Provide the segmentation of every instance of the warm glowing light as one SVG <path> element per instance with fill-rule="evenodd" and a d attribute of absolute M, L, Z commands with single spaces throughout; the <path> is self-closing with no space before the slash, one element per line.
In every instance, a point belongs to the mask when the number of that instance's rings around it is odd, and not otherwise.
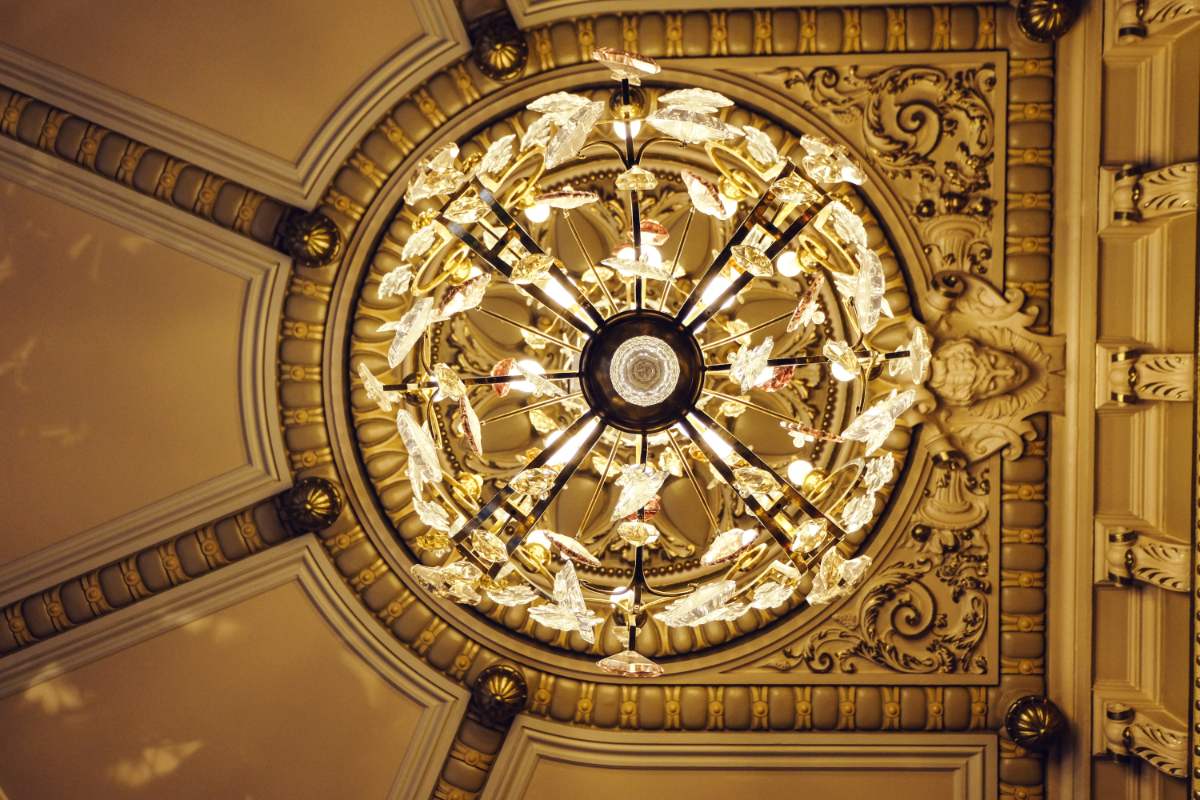
<path fill-rule="evenodd" d="M 551 212 L 550 206 L 544 203 L 535 203 L 525 208 L 524 213 L 528 220 L 533 223 L 538 224 L 545 222 L 549 219 Z"/>
<path fill-rule="evenodd" d="M 787 468 L 787 475 L 789 482 L 795 485 L 799 485 L 803 483 L 804 479 L 811 473 L 814 467 L 809 461 L 802 459 L 798 459 L 791 462 Z"/>
<path fill-rule="evenodd" d="M 565 464 L 572 460 L 580 450 L 599 422 L 599 418 L 594 418 L 587 423 L 570 439 L 566 441 L 553 457 L 548 460 L 547 466 L 557 466 Z"/>
<path fill-rule="evenodd" d="M 799 274 L 801 270 L 799 259 L 795 251 L 791 250 L 785 250 L 776 258 L 776 268 L 780 274 L 786 277 L 793 277 Z"/>
<path fill-rule="evenodd" d="M 847 369 L 839 363 L 834 362 L 830 364 L 833 377 L 839 381 L 844 382 L 853 380 L 857 377 L 855 373 Z"/>
<path fill-rule="evenodd" d="M 618 138 L 622 139 L 626 138 L 626 123 L 622 121 L 616 121 L 613 123 L 614 131 Z M 630 125 L 630 130 L 633 138 L 637 137 L 641 129 L 642 124 L 641 120 L 633 120 Z"/>

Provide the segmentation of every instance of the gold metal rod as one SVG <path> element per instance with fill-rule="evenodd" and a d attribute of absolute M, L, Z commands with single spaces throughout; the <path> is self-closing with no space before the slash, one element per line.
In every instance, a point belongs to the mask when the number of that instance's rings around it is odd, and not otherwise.
<path fill-rule="evenodd" d="M 513 326 L 544 339 L 576 352 L 581 352 L 581 348 L 574 345 L 566 341 L 550 335 L 524 324 L 492 311 L 481 306 L 478 306 L 473 309 Z"/>
<path fill-rule="evenodd" d="M 675 438 L 673 430 L 668 429 L 667 433 L 670 441 L 679 458 L 687 476 L 692 485 L 715 532 L 720 530 L 719 524 L 711 508 L 700 484 L 689 464 L 687 457 Z"/>
<path fill-rule="evenodd" d="M 616 313 L 618 309 L 615 301 L 601 277 L 594 262 L 582 241 L 569 211 L 564 210 L 563 217 L 566 221 L 574 239 L 583 256 L 593 276 L 600 287 L 613 312 Z"/>
<path fill-rule="evenodd" d="M 764 414 L 789 423 L 799 423 L 799 421 L 778 412 L 773 411 L 754 402 L 713 390 L 705 389 L 703 393 L 727 401 L 731 401 Z"/>
<path fill-rule="evenodd" d="M 540 408 L 559 403 L 582 396 L 582 392 L 576 392 L 564 396 L 551 398 L 492 416 L 481 420 L 482 425 L 508 418 L 515 415 L 528 412 Z"/>
<path fill-rule="evenodd" d="M 613 444 L 609 454 L 603 471 L 586 507 L 585 513 L 579 526 L 579 533 L 581 536 L 585 533 L 587 524 L 589 523 L 596 503 L 623 437 L 623 433 L 618 431 L 617 436 Z"/>
<path fill-rule="evenodd" d="M 695 207 L 690 209 L 672 264 L 668 279 L 664 282 L 663 293 L 660 299 L 658 310 L 662 311 L 671 289 L 675 284 L 675 274 L 686 238 L 695 214 Z"/>
<path fill-rule="evenodd" d="M 715 341 L 701 345 L 701 350 L 705 351 L 731 342 L 786 319 L 790 318 L 794 312 L 788 311 L 752 327 L 743 332 L 725 337 Z"/>

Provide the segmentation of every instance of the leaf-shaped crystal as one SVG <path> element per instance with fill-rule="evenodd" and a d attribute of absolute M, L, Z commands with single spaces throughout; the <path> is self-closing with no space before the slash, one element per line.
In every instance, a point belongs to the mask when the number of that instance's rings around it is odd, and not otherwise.
<path fill-rule="evenodd" d="M 667 474 L 658 470 L 647 464 L 631 464 L 623 467 L 620 475 L 614 483 L 622 488 L 611 515 L 612 520 L 620 519 L 638 511 L 652 501 L 666 479 Z"/>
<path fill-rule="evenodd" d="M 715 112 L 721 108 L 728 107 L 734 104 L 732 100 L 717 92 L 700 88 L 693 87 L 675 90 L 661 95 L 658 99 L 658 105 L 664 107 L 680 107 L 701 112 Z"/>
<path fill-rule="evenodd" d="M 633 650 L 627 649 L 597 661 L 597 666 L 602 670 L 608 673 L 629 678 L 641 678 L 658 677 L 665 673 L 663 668 L 645 656 Z"/>
<path fill-rule="evenodd" d="M 542 531 L 555 551 L 566 560 L 593 567 L 599 567 L 601 563 L 584 545 L 574 538 L 551 531 Z"/>
<path fill-rule="evenodd" d="M 482 439 L 482 428 L 480 420 L 468 396 L 464 395 L 459 401 L 458 413 L 463 432 L 463 436 L 470 450 L 477 456 L 483 456 Z"/>
<path fill-rule="evenodd" d="M 872 561 L 871 557 L 864 555 L 856 558 L 843 561 L 838 568 L 839 577 L 843 585 L 843 589 L 847 591 L 860 583 Z"/>
<path fill-rule="evenodd" d="M 567 392 L 563 387 L 554 382 L 531 370 L 527 370 L 523 373 L 525 378 L 532 386 L 532 390 L 531 394 L 535 397 L 559 397 L 566 396 Z"/>
<path fill-rule="evenodd" d="M 377 404 L 381 411 L 390 413 L 394 403 L 399 401 L 401 396 L 399 392 L 394 392 L 386 390 L 383 383 L 371 373 L 365 364 L 359 363 L 357 371 L 368 399 Z"/>
<path fill-rule="evenodd" d="M 765 580 L 754 589 L 754 594 L 749 607 L 763 610 L 776 608 L 784 604 L 793 594 L 794 589 L 786 584 L 771 580 Z"/>
<path fill-rule="evenodd" d="M 407 357 L 416 343 L 424 333 L 434 318 L 433 298 L 428 297 L 417 298 L 411 308 L 397 320 L 385 323 L 378 328 L 379 332 L 395 331 L 394 337 L 388 349 L 388 365 L 394 369 Z"/>
<path fill-rule="evenodd" d="M 467 176 L 457 168 L 456 161 L 459 150 L 457 144 L 450 142 L 441 146 L 418 164 L 404 196 L 404 202 L 409 205 L 439 195 L 452 194 L 466 182 Z"/>
<path fill-rule="evenodd" d="M 559 630 L 578 632 L 587 644 L 594 644 L 594 627 L 604 620 L 587 608 L 574 567 L 569 560 L 556 574 L 553 592 L 555 602 L 530 607 L 529 611 L 530 617 L 544 626 Z"/>
<path fill-rule="evenodd" d="M 739 383 L 742 392 L 748 392 L 764 378 L 764 374 L 769 368 L 768 362 L 774 343 L 773 338 L 768 336 L 757 346 L 752 346 L 749 341 L 743 341 L 738 351 L 731 359 L 731 366 L 730 373 L 731 379 Z"/>
<path fill-rule="evenodd" d="M 490 284 L 492 277 L 490 273 L 483 273 L 471 278 L 456 286 L 451 286 L 443 296 L 436 310 L 434 317 L 434 321 L 443 321 L 458 313 L 477 307 L 482 301 Z"/>
<path fill-rule="evenodd" d="M 410 572 L 419 585 L 436 596 L 466 604 L 476 604 L 482 599 L 477 590 L 482 574 L 479 569 L 469 562 L 457 561 L 452 564 L 436 567 L 431 567 L 419 564 L 411 567 Z"/>
<path fill-rule="evenodd" d="M 740 555 L 752 546 L 759 535 L 759 531 L 755 529 L 745 529 L 733 528 L 717 535 L 701 558 L 701 565 L 710 566 L 730 561 Z"/>
<path fill-rule="evenodd" d="M 666 243 L 669 238 L 670 233 L 666 226 L 656 220 L 648 218 L 642 218 L 640 225 L 641 239 L 643 245 L 651 245 L 657 247 Z"/>
<path fill-rule="evenodd" d="M 542 466 L 525 470 L 513 478 L 510 485 L 515 493 L 526 494 L 535 499 L 543 499 L 547 496 L 559 472 L 555 468 Z"/>
<path fill-rule="evenodd" d="M 495 140 L 488 148 L 476 167 L 476 174 L 483 175 L 492 175 L 503 170 L 508 166 L 512 159 L 516 134 L 507 134 Z"/>
<path fill-rule="evenodd" d="M 483 560 L 493 563 L 499 563 L 507 561 L 508 556 L 504 542 L 495 534 L 487 530 L 481 528 L 475 530 L 471 535 L 471 547 L 476 556 Z"/>
<path fill-rule="evenodd" d="M 826 341 L 822 349 L 822 354 L 830 363 L 841 367 L 842 372 L 833 371 L 834 376 L 841 381 L 851 380 L 858 374 L 859 368 L 858 357 L 848 344 L 839 340 L 830 339 Z"/>
<path fill-rule="evenodd" d="M 716 186 L 690 170 L 683 169 L 681 175 L 689 194 L 689 198 L 697 211 L 721 220 L 729 219 L 737 209 L 737 203 L 721 195 Z"/>
<path fill-rule="evenodd" d="M 753 126 L 747 125 L 741 127 L 746 139 L 747 151 L 754 160 L 764 167 L 770 167 L 776 165 L 780 160 L 780 156 L 776 147 L 770 136 Z"/>
<path fill-rule="evenodd" d="M 516 361 L 512 358 L 506 358 L 496 362 L 490 374 L 496 377 L 506 377 L 520 371 L 516 369 Z M 501 382 L 492 384 L 493 392 L 500 398 L 505 397 L 511 390 L 512 386 L 511 382 Z"/>
<path fill-rule="evenodd" d="M 439 240 L 442 225 L 434 221 L 416 230 L 410 235 L 403 248 L 401 256 L 406 262 L 411 262 L 425 255 Z"/>
<path fill-rule="evenodd" d="M 927 376 L 931 358 L 928 334 L 922 326 L 918 325 L 913 330 L 910 340 L 905 348 L 909 354 L 905 357 L 890 359 L 888 363 L 888 376 L 897 377 L 908 376 L 914 384 L 919 384 L 924 382 Z"/>
<path fill-rule="evenodd" d="M 433 368 L 434 377 L 443 396 L 447 399 L 456 401 L 465 396 L 467 390 L 466 386 L 451 367 L 443 363 L 436 363 Z"/>
<path fill-rule="evenodd" d="M 689 144 L 697 144 L 734 139 L 744 135 L 742 130 L 726 123 L 717 117 L 681 107 L 660 108 L 646 118 L 646 123 L 670 137 Z"/>
<path fill-rule="evenodd" d="M 490 212 L 490 207 L 477 194 L 469 193 L 460 196 L 448 205 L 443 212 L 444 217 L 465 226 L 473 224 L 486 216 Z"/>
<path fill-rule="evenodd" d="M 384 275 L 379 284 L 376 291 L 378 298 L 382 300 L 389 297 L 402 295 L 406 293 L 411 283 L 412 277 L 412 271 L 409 264 L 401 264 Z"/>
<path fill-rule="evenodd" d="M 812 586 L 805 599 L 811 605 L 817 605 L 827 603 L 842 595 L 846 592 L 839 584 L 840 579 L 839 570 L 845 559 L 838 553 L 836 548 L 831 548 L 825 552 L 813 577 Z"/>
<path fill-rule="evenodd" d="M 854 289 L 853 301 L 859 326 L 864 333 L 872 331 L 878 323 L 883 307 L 883 297 L 886 290 L 886 281 L 881 261 L 874 251 L 865 247 L 856 247 L 854 253 L 859 266 Z"/>
<path fill-rule="evenodd" d="M 616 526 L 616 535 L 629 545 L 636 546 L 645 546 L 653 543 L 659 539 L 659 532 L 653 524 L 635 520 L 624 520 Z"/>
<path fill-rule="evenodd" d="M 878 401 L 853 420 L 841 434 L 844 439 L 862 442 L 866 445 L 865 452 L 868 456 L 880 447 L 894 428 L 896 420 L 916 400 L 916 393 L 911 389 L 900 394 L 893 390 L 888 396 Z"/>
<path fill-rule="evenodd" d="M 546 115 L 559 122 L 565 121 L 581 108 L 591 102 L 588 98 L 581 95 L 559 91 L 539 97 L 526 106 L 531 111 Z"/>
<path fill-rule="evenodd" d="M 741 467 L 734 470 L 734 488 L 743 498 L 753 494 L 767 494 L 774 490 L 777 486 L 775 479 L 768 471 L 755 467 Z"/>
<path fill-rule="evenodd" d="M 847 533 L 852 533 L 864 527 L 870 520 L 873 514 L 875 503 L 875 497 L 873 493 L 861 493 L 848 500 L 843 508 L 841 520 L 842 526 Z"/>
<path fill-rule="evenodd" d="M 536 146 L 546 147 L 557 126 L 554 116 L 546 115 L 538 118 L 528 127 L 522 136 L 520 145 L 522 153 Z"/>
<path fill-rule="evenodd" d="M 414 492 L 412 500 L 414 509 L 423 523 L 430 526 L 434 531 L 447 532 L 451 529 L 451 522 L 449 514 L 441 504 L 433 501 L 426 501 L 421 495 L 419 488 L 414 486 Z"/>
<path fill-rule="evenodd" d="M 728 580 L 704 584 L 689 595 L 674 601 L 661 612 L 655 614 L 654 617 L 670 627 L 684 627 L 701 624 L 706 621 L 713 613 L 723 609 L 736 590 L 736 582 Z"/>
<path fill-rule="evenodd" d="M 843 146 L 835 144 L 821 137 L 805 135 L 799 140 L 806 153 L 800 164 L 811 178 L 820 183 L 847 182 L 860 185 L 866 181 L 866 177 L 861 168 L 850 159 L 847 151 Z"/>
<path fill-rule="evenodd" d="M 569 189 L 555 191 L 539 194 L 534 199 L 534 204 L 544 204 L 552 208 L 569 210 L 597 202 L 599 198 L 595 192 Z"/>
<path fill-rule="evenodd" d="M 796 528 L 790 550 L 805 553 L 813 552 L 824 543 L 828 526 L 827 521 L 821 518 L 807 518 Z"/>
<path fill-rule="evenodd" d="M 818 201 L 821 197 L 820 192 L 802 177 L 794 172 L 772 183 L 770 191 L 778 202 L 791 203 L 802 206 L 806 206 Z"/>
<path fill-rule="evenodd" d="M 514 607 L 528 604 L 538 597 L 538 593 L 525 583 L 513 584 L 515 585 L 488 589 L 486 593 L 489 599 L 498 605 L 509 607 Z"/>
<path fill-rule="evenodd" d="M 866 248 L 868 244 L 867 232 L 861 218 L 839 200 L 834 200 L 824 207 L 816 222 L 817 226 L 849 249 L 855 246 Z"/>
<path fill-rule="evenodd" d="M 894 474 L 894 460 L 891 455 L 885 453 L 884 455 L 868 460 L 864 468 L 863 474 L 864 488 L 869 492 L 877 492 L 885 486 L 892 478 Z"/>
<path fill-rule="evenodd" d="M 772 276 L 775 271 L 773 263 L 761 250 L 756 247 L 742 244 L 733 246 L 731 250 L 731 260 L 734 266 L 757 277 L 768 278 Z"/>
<path fill-rule="evenodd" d="M 609 69 L 612 77 L 617 80 L 628 80 L 631 85 L 639 85 L 642 77 L 658 74 L 662 69 L 652 58 L 634 52 L 618 50 L 606 47 L 594 48 L 591 58 Z"/>
<path fill-rule="evenodd" d="M 770 367 L 769 376 L 754 386 L 755 389 L 767 392 L 775 392 L 780 390 L 789 385 L 793 379 L 797 368 L 792 365 Z"/>
<path fill-rule="evenodd" d="M 620 256 L 615 256 L 601 260 L 601 264 L 610 268 L 627 277 L 641 277 L 658 280 L 668 280 L 671 276 L 671 264 L 664 262 L 653 263 L 643 259 L 631 258 Z"/>
<path fill-rule="evenodd" d="M 423 483 L 440 481 L 443 477 L 437 449 L 431 436 L 422 424 L 418 424 L 408 410 L 400 409 L 397 414 L 396 422 L 399 435 L 408 454 L 410 475 L 418 479 Z"/>
<path fill-rule="evenodd" d="M 806 285 L 795 310 L 786 328 L 787 332 L 792 332 L 800 328 L 823 323 L 825 319 L 825 315 L 818 302 L 819 293 L 824 283 L 824 274 L 819 272 L 808 276 Z"/>
<path fill-rule="evenodd" d="M 636 165 L 616 176 L 614 184 L 619 191 L 649 191 L 655 189 L 658 183 L 656 175 L 648 170 Z"/>
<path fill-rule="evenodd" d="M 573 113 L 553 134 L 546 146 L 545 157 L 545 167 L 551 169 L 575 157 L 583 146 L 593 127 L 603 113 L 605 105 L 602 101 L 590 102 Z"/>
<path fill-rule="evenodd" d="M 512 266 L 509 278 L 512 283 L 520 285 L 532 284 L 541 282 L 553 267 L 558 264 L 557 260 L 548 254 L 540 253 L 532 253 L 522 257 Z"/>

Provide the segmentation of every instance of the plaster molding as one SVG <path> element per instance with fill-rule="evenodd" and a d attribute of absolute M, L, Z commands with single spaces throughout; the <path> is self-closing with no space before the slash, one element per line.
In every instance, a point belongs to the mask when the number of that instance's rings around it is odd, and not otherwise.
<path fill-rule="evenodd" d="M 415 11 L 415 26 L 423 32 L 413 42 L 394 54 L 343 97 L 295 160 L 276 155 L 130 95 L 12 47 L 0 43 L 0 84 L 5 84 L 205 168 L 215 170 L 233 180 L 291 204 L 311 208 L 351 150 L 383 113 L 414 87 L 467 52 L 470 46 L 463 24 L 452 3 L 435 0 L 411 0 Z"/>
<path fill-rule="evenodd" d="M 395 755 L 397 773 L 388 796 L 399 800 L 431 794 L 457 726 L 467 708 L 469 690 L 429 667 L 396 640 L 384 634 L 337 573 L 312 536 L 291 541 L 99 619 L 94 623 L 71 630 L 38 647 L 16 653 L 0 662 L 0 697 L 5 697 L 131 647 L 159 635 L 279 587 L 296 582 L 317 611 L 349 648 L 395 689 L 425 709 L 413 730 L 410 750 Z"/>
<path fill-rule="evenodd" d="M 637 0 L 603 0 L 599 3 L 592 0 L 509 0 L 508 5 L 515 21 L 523 29 L 581 17 L 611 13 L 635 15 L 644 12 L 646 7 Z M 718 6 L 723 10 L 754 10 L 795 7 L 795 3 L 790 0 L 726 0 Z M 697 4 L 692 0 L 662 0 L 655 5 L 655 11 L 670 12 L 697 12 Z M 839 9 L 845 6 L 832 0 L 816 0 L 805 4 L 806 7 Z M 856 5 L 864 6 L 888 4 L 890 0 L 869 0 Z M 973 5 L 975 0 L 952 0 L 947 5 Z"/>
<path fill-rule="evenodd" d="M 956 799 L 977 800 L 998 796 L 996 771 L 998 743 L 995 734 L 964 734 L 951 739 L 933 734 L 807 734 L 800 738 L 793 734 L 684 732 L 662 733 L 587 730 L 522 715 L 510 731 L 480 798 L 486 800 L 525 796 L 540 761 L 552 761 L 580 767 L 639 769 L 785 771 L 793 776 L 806 769 L 853 772 L 882 769 L 892 773 L 923 770 L 951 771 L 955 773 Z"/>
<path fill-rule="evenodd" d="M 221 474 L 0 567 L 0 606 L 9 602 L 271 496 L 288 487 L 291 481 L 279 415 L 274 399 L 277 393 L 275 351 L 289 266 L 286 257 L 273 250 L 132 191 L 114 187 L 112 182 L 6 138 L 0 138 L 0 176 L 223 270 L 245 282 L 242 338 L 239 344 L 237 371 L 246 463 Z"/>

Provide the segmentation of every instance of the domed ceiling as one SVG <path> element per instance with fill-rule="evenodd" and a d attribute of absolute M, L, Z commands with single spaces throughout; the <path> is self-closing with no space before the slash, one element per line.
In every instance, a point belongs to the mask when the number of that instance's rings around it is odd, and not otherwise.
<path fill-rule="evenodd" d="M 695 764 L 726 770 L 749 791 L 778 791 L 791 774 L 850 791 L 883 791 L 877 776 L 902 771 L 922 796 L 1040 798 L 1045 790 L 1044 754 L 1063 718 L 1049 701 L 1047 599 L 1051 419 L 1067 410 L 1067 342 L 1053 323 L 1055 43 L 1075 14 L 1062 3 L 693 8 L 543 0 L 502 6 L 424 2 L 403 4 L 416 24 L 399 36 L 396 7 L 291 8 L 281 29 L 273 16 L 250 12 L 239 35 L 217 9 L 200 9 L 178 47 L 167 44 L 183 12 L 94 20 L 118 47 L 146 47 L 164 68 L 159 76 L 82 45 L 66 11 L 24 12 L 0 42 L 0 170 L 7 204 L 29 210 L 28 234 L 4 234 L 2 245 L 30 260 L 47 256 L 16 241 L 82 238 L 59 257 L 106 264 L 119 252 L 125 273 L 92 272 L 93 291 L 139 320 L 173 306 L 160 267 L 195 304 L 129 337 L 149 343 L 174 328 L 193 371 L 167 367 L 181 356 L 139 345 L 117 371 L 98 348 L 94 398 L 66 381 L 50 393 L 89 403 L 124 432 L 97 444 L 83 428 L 23 427 L 82 439 L 76 452 L 45 462 L 94 511 L 12 512 L 31 536 L 0 563 L 0 717 L 21 734 L 26 762 L 40 758 L 36 743 L 122 687 L 122 669 L 151 672 L 175 650 L 201 663 L 225 714 L 237 717 L 236 674 L 256 671 L 250 648 L 277 653 L 260 677 L 296 685 L 290 697 L 263 701 L 282 724 L 352 730 L 333 749 L 353 770 L 355 796 L 538 797 L 615 785 L 612 764 L 641 762 L 647 786 L 686 786 Z M 435 562 L 405 471 L 407 457 L 394 417 L 366 395 L 359 370 L 388 373 L 389 323 L 425 296 L 443 300 L 475 275 L 466 256 L 416 276 L 408 292 L 381 296 L 380 284 L 429 215 L 403 198 L 418 162 L 450 140 L 471 163 L 500 137 L 529 130 L 534 98 L 565 90 L 607 102 L 612 83 L 590 55 L 600 45 L 647 54 L 664 68 L 643 86 L 648 102 L 681 85 L 717 90 L 734 101 L 721 119 L 762 132 L 782 155 L 799 158 L 801 136 L 818 135 L 845 147 L 869 178 L 836 194 L 862 221 L 884 269 L 890 316 L 870 336 L 880 351 L 902 347 L 917 323 L 931 336 L 931 375 L 882 448 L 897 464 L 868 523 L 840 543 L 842 556 L 870 555 L 871 565 L 854 591 L 827 604 L 806 603 L 811 577 L 784 604 L 689 628 L 646 622 L 637 648 L 665 668 L 664 676 L 635 683 L 598 672 L 594 662 L 626 644 L 608 621 L 592 641 L 538 624 L 523 606 L 463 606 L 429 594 L 410 568 Z M 443 446 L 438 498 L 468 518 L 587 407 L 578 397 L 529 410 L 529 395 L 490 393 L 476 404 L 488 446 L 480 454 L 465 443 L 462 417 L 430 402 L 410 405 Z M 884 369 L 858 388 L 800 369 L 791 383 L 747 406 L 731 381 L 704 408 L 780 473 L 798 457 L 779 421 L 798 421 L 828 435 L 805 452 L 819 476 L 854 470 L 854 452 L 836 437 L 864 403 L 901 385 Z M 443 319 L 389 378 L 399 382 L 437 362 L 484 375 L 503 359 L 535 359 L 549 372 L 575 363 L 570 330 L 507 283 L 493 282 L 481 312 Z M 744 142 L 716 149 L 654 148 L 643 163 L 659 176 L 641 210 L 663 226 L 686 293 L 739 221 L 690 214 L 684 170 L 697 172 L 747 207 L 767 176 Z M 669 477 L 644 567 L 652 585 L 675 588 L 716 573 L 699 561 L 715 529 L 751 520 L 743 498 L 716 478 L 704 451 L 663 441 L 653 458 Z M 621 246 L 629 212 L 612 185 L 623 164 L 603 148 L 550 170 L 518 154 L 507 200 L 519 203 L 526 187 L 596 191 L 598 203 L 524 225 L 578 283 Z M 602 479 L 610 464 L 634 460 L 634 441 L 614 436 L 599 443 L 541 521 L 546 528 L 573 532 L 599 561 L 579 574 L 603 591 L 619 588 L 634 572 L 634 552 L 608 522 L 618 493 Z M 90 779 L 116 788 L 197 786 L 197 772 L 241 762 L 215 721 L 204 737 L 147 726 L 136 759 L 118 752 Z M 782 272 L 758 281 L 709 320 L 701 344 L 728 362 L 743 332 L 790 312 L 804 283 Z M 792 353 L 849 329 L 831 286 L 823 289 L 819 328 L 776 334 L 778 348 Z M 83 481 L 139 434 L 190 459 L 156 459 Z M 63 346 L 35 338 L 0 369 L 44 388 L 53 370 L 26 372 L 30 352 Z M 47 777 L 0 759 L 0 787 L 34 794 Z M 4 481 L 44 502 L 45 472 L 18 473 L 24 454 Z M 20 411 L 34 421 L 72 410 L 30 398 Z M 124 407 L 120 387 L 149 379 L 145 406 Z M 378 736 L 397 741 L 403 764 L 380 762 Z M 278 68 L 297 50 L 320 71 Z M 189 80 L 187 65 L 212 57 L 223 64 Z M 170 686 L 185 708 L 204 716 L 190 689 Z M 106 323 L 76 333 L 101 338 L 120 315 L 109 309 Z M 81 291 L 69 276 L 53 278 L 59 296 Z M 96 705 L 96 725 L 119 719 Z"/>

